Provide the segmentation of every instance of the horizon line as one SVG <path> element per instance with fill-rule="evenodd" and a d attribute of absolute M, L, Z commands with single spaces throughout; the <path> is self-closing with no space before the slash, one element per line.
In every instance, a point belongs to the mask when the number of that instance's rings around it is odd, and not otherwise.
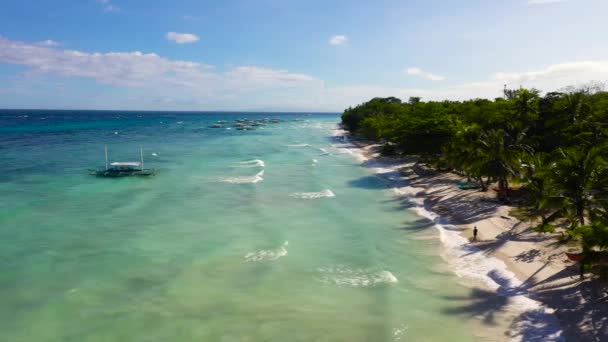
<path fill-rule="evenodd" d="M 0 111 L 92 111 L 107 112 L 114 111 L 137 112 L 169 112 L 192 113 L 280 113 L 291 114 L 289 113 L 298 114 L 339 114 L 342 112 L 336 111 L 268 111 L 262 110 L 258 111 L 250 110 L 149 110 L 141 109 L 143 110 L 123 109 L 56 109 L 34 108 L 0 108 Z"/>

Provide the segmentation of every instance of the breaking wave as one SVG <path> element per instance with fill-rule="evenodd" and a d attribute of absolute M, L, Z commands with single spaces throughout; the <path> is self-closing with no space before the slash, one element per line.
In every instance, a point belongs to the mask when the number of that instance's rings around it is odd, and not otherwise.
<path fill-rule="evenodd" d="M 331 190 L 327 189 L 324 190 L 319 192 L 309 192 L 293 193 L 289 195 L 292 197 L 302 199 L 309 199 L 328 198 L 335 197 L 335 195 Z"/>
<path fill-rule="evenodd" d="M 220 178 L 220 182 L 228 183 L 233 184 L 252 184 L 257 183 L 263 181 L 264 170 L 262 170 L 255 175 L 253 176 L 244 176 L 230 177 Z"/>
<path fill-rule="evenodd" d="M 250 160 L 238 162 L 234 167 L 250 168 L 255 167 L 265 167 L 265 163 L 263 160 L 257 159 L 253 159 L 255 160 Z"/>

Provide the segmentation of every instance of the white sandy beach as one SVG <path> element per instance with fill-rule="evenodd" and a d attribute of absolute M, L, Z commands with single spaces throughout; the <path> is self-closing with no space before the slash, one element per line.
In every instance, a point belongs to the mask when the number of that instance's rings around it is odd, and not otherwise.
<path fill-rule="evenodd" d="M 345 147 L 381 177 L 388 180 L 404 208 L 413 210 L 432 221 L 428 227 L 438 228 L 444 248 L 443 255 L 454 271 L 471 289 L 470 298 L 458 298 L 470 302 L 455 313 L 470 315 L 472 319 L 481 321 L 483 325 L 492 326 L 490 330 L 482 329 L 478 335 L 480 341 L 506 341 L 510 340 L 535 341 L 605 341 L 608 337 L 608 311 L 605 303 L 607 298 L 596 281 L 579 279 L 578 266 L 566 258 L 565 252 L 572 248 L 558 243 L 554 235 L 536 233 L 530 229 L 530 224 L 522 222 L 508 214 L 513 207 L 499 204 L 493 191 L 460 190 L 455 184 L 464 180 L 460 176 L 450 173 L 438 173 L 417 164 L 414 158 L 400 159 L 381 157 L 377 151 L 377 145 L 351 142 L 345 137 Z M 480 230 L 477 241 L 472 241 L 472 231 L 475 226 Z M 343 135 L 343 131 L 338 130 L 336 134 Z"/>

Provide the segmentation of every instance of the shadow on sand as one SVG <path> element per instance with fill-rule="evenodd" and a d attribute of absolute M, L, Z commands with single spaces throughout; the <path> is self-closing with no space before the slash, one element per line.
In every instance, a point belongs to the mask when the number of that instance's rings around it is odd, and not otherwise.
<path fill-rule="evenodd" d="M 513 320 L 505 333 L 505 337 L 521 339 L 523 341 L 561 341 L 562 328 L 553 314 L 540 307 L 528 309 L 522 313 L 519 306 L 526 305 L 526 297 L 528 293 L 528 288 L 524 283 L 520 286 L 514 286 L 511 279 L 502 276 L 496 271 L 490 271 L 487 275 L 499 286 L 496 291 L 492 291 L 478 288 L 473 288 L 467 296 L 449 296 L 444 298 L 459 305 L 442 310 L 447 314 L 468 316 L 480 318 L 484 324 L 497 326 L 501 320 Z"/>

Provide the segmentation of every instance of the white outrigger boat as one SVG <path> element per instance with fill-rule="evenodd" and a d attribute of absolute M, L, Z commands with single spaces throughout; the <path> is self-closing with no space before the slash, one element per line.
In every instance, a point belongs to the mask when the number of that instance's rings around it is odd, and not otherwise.
<path fill-rule="evenodd" d="M 105 149 L 105 168 L 100 168 L 96 170 L 91 170 L 90 174 L 100 177 L 114 177 L 137 176 L 151 176 L 155 175 L 155 169 L 144 169 L 143 149 L 140 149 L 140 161 L 116 162 L 108 163 L 108 157 L 107 146 Z"/>

